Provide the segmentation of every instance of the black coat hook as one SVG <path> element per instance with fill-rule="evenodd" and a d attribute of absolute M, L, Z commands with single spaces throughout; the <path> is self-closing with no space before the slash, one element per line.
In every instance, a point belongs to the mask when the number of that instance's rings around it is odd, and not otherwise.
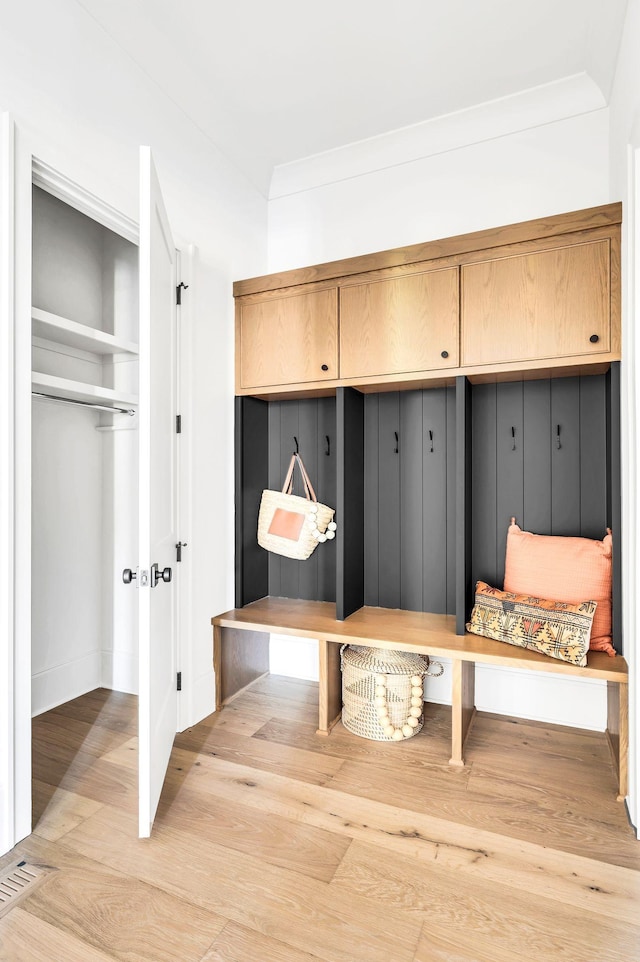
<path fill-rule="evenodd" d="M 560 425 L 558 424 L 556 428 L 556 436 L 557 448 L 559 449 L 561 448 L 560 433 Z"/>
<path fill-rule="evenodd" d="M 293 453 L 295 454 L 299 454 L 299 449 L 298 440 L 296 436 L 294 436 L 293 441 L 294 439 L 295 448 Z"/>
<path fill-rule="evenodd" d="M 516 444 L 515 440 L 516 430 L 514 426 L 511 427 L 512 445 L 512 450 L 516 450 Z"/>
<path fill-rule="evenodd" d="M 398 454 L 399 452 L 399 439 L 398 432 L 394 432 L 395 442 L 395 444 L 394 453 Z"/>
<path fill-rule="evenodd" d="M 326 456 L 330 456 L 330 439 L 328 435 L 325 436 L 325 441 L 326 445 L 325 452 Z"/>
<path fill-rule="evenodd" d="M 430 452 L 431 453 L 435 452 L 434 451 L 433 440 L 433 431 L 429 430 Z"/>

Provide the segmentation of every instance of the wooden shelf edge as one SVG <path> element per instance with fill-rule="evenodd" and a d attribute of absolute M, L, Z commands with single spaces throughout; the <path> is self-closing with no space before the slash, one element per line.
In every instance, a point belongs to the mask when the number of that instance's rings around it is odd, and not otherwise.
<path fill-rule="evenodd" d="M 329 383 L 320 381 L 304 383 L 246 388 L 236 388 L 236 396 L 248 396 L 268 401 L 334 396 L 338 387 L 351 387 L 363 394 L 426 389 L 452 386 L 457 376 L 465 376 L 473 384 L 513 382 L 577 376 L 601 375 L 608 371 L 612 363 L 620 360 L 619 352 L 598 355 L 584 355 L 559 359 L 555 364 L 548 359 L 508 362 L 498 365 L 463 366 L 446 370 L 423 371 L 383 376 L 374 376 L 349 379 L 337 379 Z"/>
<path fill-rule="evenodd" d="M 589 652 L 587 667 L 580 667 L 528 650 L 468 633 L 455 635 L 455 620 L 453 616 L 403 611 L 398 609 L 362 608 L 343 622 L 335 621 L 335 604 L 327 602 L 314 602 L 267 598 L 238 609 L 233 609 L 210 619 L 213 626 L 269 632 L 308 638 L 320 638 L 336 644 L 356 644 L 390 650 L 399 649 L 428 655 L 515 669 L 538 671 L 552 674 L 627 683 L 628 669 L 625 659 L 619 655 L 614 659 L 604 652 Z"/>

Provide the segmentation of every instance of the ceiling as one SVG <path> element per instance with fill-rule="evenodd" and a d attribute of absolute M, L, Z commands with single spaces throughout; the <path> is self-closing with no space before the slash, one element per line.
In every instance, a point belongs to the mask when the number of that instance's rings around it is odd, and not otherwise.
<path fill-rule="evenodd" d="M 446 3 L 429 0 L 324 0 L 320 5 L 290 0 L 138 0 L 76 0 L 266 196 L 273 167 L 579 73 L 587 73 L 609 100 L 627 0 L 462 0 Z"/>

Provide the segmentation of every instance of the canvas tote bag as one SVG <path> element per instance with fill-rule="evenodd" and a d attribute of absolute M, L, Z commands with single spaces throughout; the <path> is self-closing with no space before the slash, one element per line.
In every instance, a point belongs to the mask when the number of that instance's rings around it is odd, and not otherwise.
<path fill-rule="evenodd" d="M 291 460 L 282 491 L 263 490 L 258 519 L 258 543 L 268 551 L 294 559 L 303 560 L 308 559 L 318 544 L 335 538 L 334 510 L 318 501 L 299 453 L 293 454 Z M 300 470 L 305 494 L 304 498 L 292 494 L 295 465 Z"/>

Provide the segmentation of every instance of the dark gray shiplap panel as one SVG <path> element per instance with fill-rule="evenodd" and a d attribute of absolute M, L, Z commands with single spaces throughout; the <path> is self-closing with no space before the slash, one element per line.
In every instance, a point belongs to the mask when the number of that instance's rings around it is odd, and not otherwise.
<path fill-rule="evenodd" d="M 456 462 L 457 466 L 456 487 L 456 634 L 464 634 L 466 622 L 472 606 L 474 587 L 472 579 L 471 549 L 472 545 L 472 530 L 471 519 L 473 479 L 472 472 L 473 465 L 472 458 L 473 443 L 471 427 L 472 423 L 472 401 L 471 386 L 465 377 L 460 376 L 456 378 Z M 495 391 L 493 397 L 493 407 L 495 411 Z"/>
<path fill-rule="evenodd" d="M 422 610 L 444 614 L 447 610 L 447 398 L 446 388 L 422 391 L 422 429 L 421 452 L 422 483 L 421 487 L 422 501 L 422 559 L 421 572 L 423 586 L 422 599 Z"/>
<path fill-rule="evenodd" d="M 364 507 L 364 402 L 363 395 L 350 388 L 338 388 L 336 403 L 337 439 L 337 522 L 338 526 L 336 560 L 336 617 L 342 621 L 364 604 L 364 530 L 365 526 Z"/>
<path fill-rule="evenodd" d="M 604 536 L 607 523 L 607 460 L 606 456 L 607 444 L 607 426 L 606 379 L 604 374 L 597 376 L 584 376 L 580 378 L 580 471 L 581 475 L 580 494 L 580 535 L 587 538 L 600 539 Z"/>
<path fill-rule="evenodd" d="M 567 378 L 551 379 L 551 394 L 552 472 L 551 476 L 552 494 L 552 535 L 574 536 L 579 535 L 580 527 L 580 378 Z M 558 447 L 558 425 L 560 430 Z"/>
<path fill-rule="evenodd" d="M 506 543 L 507 532 L 511 517 L 522 518 L 523 514 L 524 465 L 523 396 L 523 388 L 522 381 L 496 384 L 496 576 L 495 587 L 502 588 L 504 580 Z"/>
<path fill-rule="evenodd" d="M 336 398 L 319 398 L 317 402 L 317 419 L 318 431 L 317 454 L 317 477 L 311 480 L 317 481 L 316 492 L 319 500 L 335 509 L 337 504 L 337 478 L 336 474 L 337 452 L 336 417 Z M 328 601 L 336 601 L 336 539 L 319 546 L 315 553 L 319 554 L 318 569 L 317 600 Z M 329 436 L 329 455 L 326 454 L 326 436 Z"/>
<path fill-rule="evenodd" d="M 447 446 L 446 467 L 446 552 L 447 588 L 446 613 L 452 615 L 456 614 L 456 393 L 455 388 L 446 388 L 446 442 Z"/>
<path fill-rule="evenodd" d="M 549 379 L 523 382 L 524 417 L 523 439 L 524 461 L 524 470 L 523 507 L 522 516 L 517 516 L 517 522 L 522 529 L 532 531 L 539 534 L 551 534 L 551 452 L 552 448 L 551 425 L 551 387 Z"/>
<path fill-rule="evenodd" d="M 377 521 L 379 532 L 379 605 L 383 607 L 396 608 L 400 607 L 400 454 L 395 451 L 396 444 L 395 435 L 398 434 L 398 448 L 406 443 L 400 433 L 399 412 L 399 395 L 396 391 L 379 395 L 379 458 L 378 469 L 379 491 L 379 511 Z M 372 519 L 366 518 L 366 524 L 372 523 Z"/>
<path fill-rule="evenodd" d="M 297 404 L 298 408 L 298 438 L 300 454 L 317 496 L 321 500 L 318 484 L 318 404 L 317 399 L 303 399 L 299 401 L 283 402 Z M 309 600 L 317 600 L 318 590 L 318 568 L 322 561 L 320 550 L 323 546 L 319 545 L 309 558 L 298 563 L 298 598 Z M 302 496 L 304 492 L 301 486 L 296 493 Z M 296 467 L 296 475 L 299 480 L 299 473 Z"/>
<path fill-rule="evenodd" d="M 379 454 L 379 395 L 375 394 L 364 395 L 364 570 L 364 603 L 368 606 L 379 606 L 379 529 L 378 525 L 379 503 L 379 481 L 378 476 Z"/>
<path fill-rule="evenodd" d="M 620 362 L 613 362 L 607 376 L 607 457 L 608 488 L 607 499 L 608 526 L 612 529 L 613 539 L 613 645 L 619 653 L 624 653 L 625 645 L 622 632 L 622 583 L 621 574 L 622 552 L 621 475 L 620 392 Z"/>
<path fill-rule="evenodd" d="M 472 386 L 472 407 L 471 428 L 472 450 L 472 494 L 471 498 L 472 524 L 472 579 L 474 583 L 479 579 L 496 587 L 497 580 L 497 530 L 496 497 L 497 482 L 496 471 L 497 456 L 496 439 L 496 384 L 481 384 Z M 458 438 L 457 448 L 459 453 L 461 442 Z M 458 479 L 462 469 L 458 465 Z"/>
<path fill-rule="evenodd" d="M 235 594 L 235 606 L 241 607 L 268 594 L 268 553 L 257 544 L 257 521 L 262 490 L 268 486 L 268 406 L 266 402 L 247 397 L 235 400 Z"/>
<path fill-rule="evenodd" d="M 420 390 L 401 393 L 399 400 L 400 425 L 399 434 L 402 440 L 400 453 L 400 609 L 423 611 L 423 489 L 423 398 Z"/>
<path fill-rule="evenodd" d="M 280 476 L 278 487 L 282 486 L 295 445 L 294 438 L 300 436 L 299 417 L 299 406 L 298 402 L 283 401 L 278 403 L 280 408 Z M 299 584 L 300 562 L 294 559 L 281 557 L 280 566 L 280 596 L 290 598 L 298 598 L 300 588 Z M 302 495 L 303 491 L 300 478 L 296 468 L 293 494 Z"/>
<path fill-rule="evenodd" d="M 268 468 L 269 480 L 268 487 L 272 490 L 279 490 L 284 480 L 281 469 L 281 402 L 270 402 L 268 417 Z M 281 583 L 281 556 L 268 552 L 269 594 L 275 596 L 282 596 Z"/>

